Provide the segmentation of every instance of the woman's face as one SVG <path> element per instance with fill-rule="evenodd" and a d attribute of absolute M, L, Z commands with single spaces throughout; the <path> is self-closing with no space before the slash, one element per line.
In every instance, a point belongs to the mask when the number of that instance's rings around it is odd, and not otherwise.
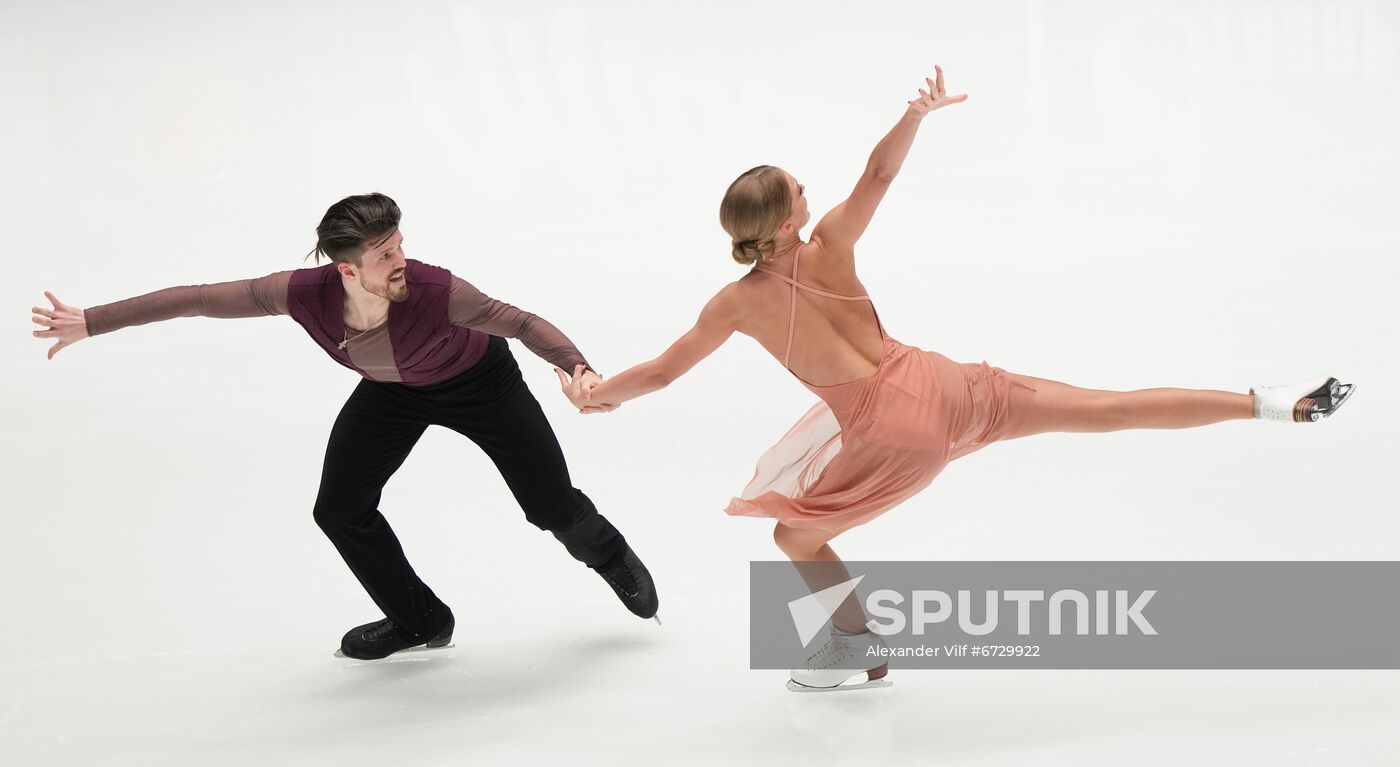
<path fill-rule="evenodd" d="M 790 190 L 792 202 L 790 217 L 788 223 L 792 224 L 794 234 L 799 231 L 810 221 L 810 213 L 808 209 L 808 202 L 805 196 L 805 186 L 801 184 L 790 174 L 784 171 Z"/>

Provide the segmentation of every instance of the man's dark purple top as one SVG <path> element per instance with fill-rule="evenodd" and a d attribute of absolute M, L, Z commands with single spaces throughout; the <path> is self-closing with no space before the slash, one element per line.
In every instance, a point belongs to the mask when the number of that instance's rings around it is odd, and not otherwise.
<path fill-rule="evenodd" d="M 571 341 L 545 319 L 489 297 L 446 270 L 407 259 L 405 273 L 409 294 L 406 301 L 391 304 L 385 324 L 364 331 L 347 327 L 344 320 L 345 293 L 342 278 L 334 264 L 314 268 L 280 272 L 260 278 L 207 285 L 178 287 L 84 310 L 90 336 L 128 327 L 182 316 L 235 317 L 289 315 L 335 360 L 370 380 L 424 387 L 450 380 L 478 362 L 487 350 L 488 334 L 520 339 L 532 352 L 572 375 L 575 365 L 588 364 Z"/>

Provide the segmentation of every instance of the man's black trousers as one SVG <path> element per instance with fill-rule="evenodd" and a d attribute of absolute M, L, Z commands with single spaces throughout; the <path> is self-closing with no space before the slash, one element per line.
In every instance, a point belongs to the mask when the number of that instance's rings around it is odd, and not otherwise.
<path fill-rule="evenodd" d="M 486 355 L 473 367 L 453 380 L 425 388 L 362 380 L 342 408 L 330 435 L 313 517 L 383 613 L 393 620 L 403 638 L 423 642 L 446 625 L 448 610 L 414 572 L 388 522 L 378 509 L 382 489 L 429 425 L 445 426 L 471 439 L 492 459 L 531 524 L 553 533 L 576 559 L 591 567 L 602 566 L 621 551 L 625 540 L 583 493 L 572 486 L 560 446 L 536 399 L 526 386 L 505 340 L 492 336 Z M 452 488 L 453 478 L 444 478 L 443 491 L 460 498 L 461 488 Z"/>

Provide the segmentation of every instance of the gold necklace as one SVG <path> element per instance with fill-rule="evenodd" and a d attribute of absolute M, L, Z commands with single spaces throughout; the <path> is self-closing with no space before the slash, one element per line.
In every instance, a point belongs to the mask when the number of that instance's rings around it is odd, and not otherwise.
<path fill-rule="evenodd" d="M 384 319 L 353 337 L 348 337 L 348 328 L 343 331 L 343 340 L 338 345 L 338 349 L 345 350 L 350 342 L 359 338 L 377 329 L 386 323 L 388 319 L 387 314 Z"/>

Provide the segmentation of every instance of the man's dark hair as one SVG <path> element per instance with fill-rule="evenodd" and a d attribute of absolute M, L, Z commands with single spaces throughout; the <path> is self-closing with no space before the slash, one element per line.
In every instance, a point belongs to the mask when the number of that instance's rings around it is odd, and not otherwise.
<path fill-rule="evenodd" d="M 318 262 L 323 255 L 335 263 L 348 262 L 357 266 L 366 247 L 380 242 L 397 229 L 401 218 L 400 208 L 392 198 L 379 193 L 343 198 L 328 209 L 316 229 L 318 240 L 308 257 L 315 256 Z"/>

